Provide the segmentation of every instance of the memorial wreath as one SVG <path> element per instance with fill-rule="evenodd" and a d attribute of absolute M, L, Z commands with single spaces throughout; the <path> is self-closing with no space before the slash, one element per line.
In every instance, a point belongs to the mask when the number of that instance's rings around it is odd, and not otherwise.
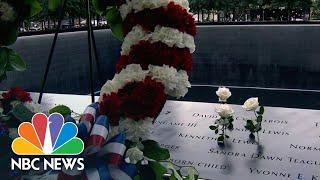
<path fill-rule="evenodd" d="M 196 35 L 196 26 L 192 15 L 189 11 L 189 4 L 187 0 L 129 0 L 125 1 L 119 0 L 113 3 L 98 0 L 94 1 L 95 7 L 105 15 L 116 37 L 123 40 L 120 57 L 116 67 L 116 73 L 113 79 L 106 82 L 101 91 L 99 102 L 89 105 L 77 121 L 71 115 L 71 111 L 68 107 L 60 106 L 51 109 L 48 113 L 58 112 L 64 115 L 66 121 L 76 123 L 79 130 L 78 136 L 85 142 L 85 151 L 80 155 L 88 160 L 86 169 L 82 171 L 63 170 L 59 172 L 48 171 L 35 173 L 26 177 L 46 178 L 49 174 L 56 174 L 59 179 L 75 179 L 79 178 L 92 179 L 99 178 L 92 175 L 98 175 L 100 179 L 163 179 L 164 174 L 169 173 L 170 179 L 198 179 L 198 172 L 192 167 L 179 167 L 171 162 L 169 151 L 163 148 L 155 141 L 149 139 L 153 124 L 163 107 L 168 96 L 179 98 L 183 97 L 191 86 L 188 76 L 192 68 L 192 54 L 195 50 L 194 36 Z M 2 105 L 3 114 L 1 120 L 1 130 L 6 137 L 10 134 L 17 134 L 17 124 L 13 126 L 13 132 L 9 133 L 8 122 L 20 122 L 27 119 L 31 120 L 33 114 L 40 110 L 35 110 L 36 105 L 30 106 L 34 109 L 28 108 L 24 101 L 32 101 L 29 94 L 18 88 L 14 88 L 3 94 Z M 7 20 L 11 13 L 1 11 L 2 3 L 0 9 L 1 20 Z M 20 172 L 11 176 L 19 176 L 24 175 Z M 182 172 L 186 168 L 185 174 Z"/>

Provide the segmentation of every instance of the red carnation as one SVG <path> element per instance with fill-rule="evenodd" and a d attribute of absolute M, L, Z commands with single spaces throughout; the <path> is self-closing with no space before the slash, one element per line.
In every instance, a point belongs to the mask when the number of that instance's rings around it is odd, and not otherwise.
<path fill-rule="evenodd" d="M 131 62 L 129 62 L 129 60 L 128 56 L 123 55 L 122 57 L 121 55 L 116 65 L 116 72 L 119 73 L 120 73 L 122 69 L 123 69 L 128 65 L 133 63 Z"/>
<path fill-rule="evenodd" d="M 170 2 L 166 8 L 162 7 L 153 9 L 145 9 L 136 13 L 132 12 L 128 14 L 124 21 L 124 31 L 126 35 L 135 25 L 140 25 L 149 31 L 154 31 L 154 28 L 158 25 L 169 27 L 177 29 L 182 32 L 185 32 L 193 36 L 197 35 L 196 34 L 196 26 L 195 21 L 192 15 L 185 9 L 179 5 L 175 4 L 174 2 Z"/>
<path fill-rule="evenodd" d="M 140 120 L 148 117 L 152 117 L 154 118 L 158 116 L 161 111 L 166 100 L 166 96 L 164 92 L 164 87 L 162 83 L 156 81 L 151 79 L 151 77 L 145 77 L 147 78 L 143 81 L 129 84 L 122 89 L 120 89 L 118 94 L 121 98 L 122 102 L 122 106 L 121 108 L 125 116 L 132 119 L 136 120 Z"/>
<path fill-rule="evenodd" d="M 7 100 L 18 100 L 22 102 L 31 102 L 32 100 L 31 95 L 30 97 L 30 93 L 27 92 L 22 89 L 23 88 L 17 87 L 12 87 L 14 88 L 10 88 L 8 92 L 2 93 L 3 98 Z"/>
<path fill-rule="evenodd" d="M 181 69 L 190 72 L 192 69 L 192 55 L 188 48 L 169 47 L 165 44 L 161 42 L 151 43 L 147 41 L 140 41 L 139 44 L 132 46 L 130 52 L 128 56 L 121 56 L 116 66 L 116 69 L 118 73 L 129 64 L 140 64 L 143 69 L 148 69 L 149 64 L 158 66 L 167 65 L 171 66 L 179 70 Z"/>
<path fill-rule="evenodd" d="M 121 112 L 120 114 L 121 101 L 119 97 L 116 93 L 112 93 L 109 95 L 104 94 L 103 97 L 103 98 L 99 105 L 100 110 L 100 114 L 105 115 L 109 118 L 110 123 L 112 126 L 116 126 L 120 124 L 119 123 Z"/>

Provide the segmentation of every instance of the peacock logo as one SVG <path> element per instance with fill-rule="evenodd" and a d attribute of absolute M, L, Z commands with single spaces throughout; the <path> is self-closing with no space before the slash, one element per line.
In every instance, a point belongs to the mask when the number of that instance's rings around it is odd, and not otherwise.
<path fill-rule="evenodd" d="M 15 154 L 20 155 L 77 155 L 81 154 L 84 149 L 84 144 L 82 140 L 76 137 L 78 132 L 78 128 L 74 123 L 68 122 L 64 123 L 64 118 L 61 114 L 57 113 L 53 113 L 48 117 L 42 113 L 38 113 L 33 116 L 31 123 L 25 122 L 21 124 L 18 129 L 18 133 L 20 137 L 16 138 L 12 143 L 12 149 Z"/>

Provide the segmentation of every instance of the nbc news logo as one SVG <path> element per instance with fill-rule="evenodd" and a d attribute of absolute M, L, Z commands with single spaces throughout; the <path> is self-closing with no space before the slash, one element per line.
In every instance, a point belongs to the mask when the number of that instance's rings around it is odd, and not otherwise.
<path fill-rule="evenodd" d="M 37 113 L 32 117 L 32 123 L 26 122 L 20 124 L 18 131 L 19 137 L 12 142 L 12 149 L 15 154 L 25 156 L 42 156 L 46 155 L 55 156 L 65 156 L 78 155 L 82 153 L 84 149 L 84 144 L 82 140 L 76 137 L 78 132 L 77 126 L 73 123 L 68 122 L 64 124 L 64 117 L 58 113 L 53 113 L 48 118 L 45 114 Z M 71 170 L 75 168 L 80 171 L 84 169 L 84 158 L 50 158 L 50 160 L 37 158 L 19 158 L 17 159 L 11 159 L 11 169 L 29 170 L 31 169 L 36 170 L 45 169 L 60 170 L 64 169 Z"/>

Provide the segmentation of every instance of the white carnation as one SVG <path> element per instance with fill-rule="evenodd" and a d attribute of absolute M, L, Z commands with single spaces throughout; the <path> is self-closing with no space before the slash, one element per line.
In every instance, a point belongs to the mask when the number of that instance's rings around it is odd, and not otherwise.
<path fill-rule="evenodd" d="M 189 1 L 187 0 L 174 0 L 175 3 L 178 4 L 183 7 L 188 11 L 190 10 L 189 5 Z"/>
<path fill-rule="evenodd" d="M 122 46 L 121 55 L 127 55 L 130 53 L 131 49 L 132 46 L 137 44 L 141 41 L 146 40 L 144 41 L 148 41 L 152 42 L 150 43 L 161 42 L 171 47 L 175 46 L 181 48 L 189 48 L 189 49 L 192 54 L 195 50 L 195 44 L 194 37 L 186 33 L 181 32 L 177 29 L 168 27 L 156 26 L 154 32 L 149 33 L 144 30 L 140 25 L 137 25 L 131 30 L 125 38 L 123 43 Z"/>
<path fill-rule="evenodd" d="M 143 71 L 140 65 L 136 64 L 130 64 L 118 74 L 116 74 L 112 80 L 107 81 L 101 89 L 99 102 L 101 102 L 104 94 L 108 95 L 112 93 L 112 92 L 117 93 L 119 89 L 123 88 L 123 87 L 129 83 L 143 81 L 148 74 L 155 80 L 162 83 L 165 88 L 165 93 L 170 96 L 178 98 L 185 96 L 188 91 L 191 85 L 188 79 L 189 78 L 187 72 L 183 70 L 178 71 L 174 68 L 167 65 L 159 66 L 149 65 L 149 70 Z"/>
<path fill-rule="evenodd" d="M 178 77 L 179 81 L 177 84 L 177 88 L 172 92 L 171 91 L 171 96 L 176 97 L 178 98 L 183 97 L 187 94 L 188 90 L 188 88 L 191 88 L 191 83 L 190 85 L 189 78 L 187 72 L 183 70 L 179 70 L 177 74 L 177 79 Z"/>
<path fill-rule="evenodd" d="M 153 122 L 154 118 L 150 118 L 150 117 L 142 120 L 136 121 L 132 119 L 128 118 L 121 118 L 119 122 L 119 132 L 123 133 L 126 137 L 126 139 L 130 140 L 134 142 L 139 142 L 139 139 L 145 140 L 149 138 L 153 126 Z"/>
<path fill-rule="evenodd" d="M 133 27 L 133 29 L 128 33 L 123 42 L 122 46 L 121 55 L 128 55 L 130 53 L 131 49 L 132 46 L 137 44 L 141 41 L 144 40 L 148 40 L 148 35 L 143 29 L 141 26 L 137 25 L 138 26 Z"/>
<path fill-rule="evenodd" d="M 8 3 L 4 2 L 0 2 L 0 19 L 1 21 L 10 22 L 14 20 L 15 18 L 15 13 L 13 7 L 11 7 Z"/>
<path fill-rule="evenodd" d="M 127 0 L 125 4 L 121 5 L 119 9 L 122 19 L 124 20 L 128 14 L 132 11 L 132 4 L 130 0 Z"/>
<path fill-rule="evenodd" d="M 191 53 L 193 53 L 195 50 L 195 46 L 194 37 L 186 33 L 181 32 L 178 30 L 174 28 L 167 27 L 163 27 L 158 25 L 159 26 L 156 26 L 154 31 L 151 35 L 151 42 L 162 42 L 169 46 L 170 47 L 176 46 L 180 48 L 189 48 Z"/>
<path fill-rule="evenodd" d="M 179 98 L 184 96 L 188 92 L 188 88 L 192 87 L 191 86 L 190 82 L 189 82 L 187 73 L 183 70 L 178 71 L 174 68 L 166 65 L 160 66 L 149 65 L 149 72 L 153 79 L 162 83 L 165 87 L 165 93 L 173 97 Z"/>
<path fill-rule="evenodd" d="M 144 80 L 148 71 L 144 71 L 139 64 L 130 64 L 118 74 L 116 74 L 112 80 L 107 81 L 101 90 L 100 95 L 99 101 L 102 101 L 102 98 L 104 94 L 108 95 L 112 93 L 112 92 L 117 93 L 119 89 L 123 88 L 123 87 L 129 83 L 134 82 L 138 82 Z"/>

